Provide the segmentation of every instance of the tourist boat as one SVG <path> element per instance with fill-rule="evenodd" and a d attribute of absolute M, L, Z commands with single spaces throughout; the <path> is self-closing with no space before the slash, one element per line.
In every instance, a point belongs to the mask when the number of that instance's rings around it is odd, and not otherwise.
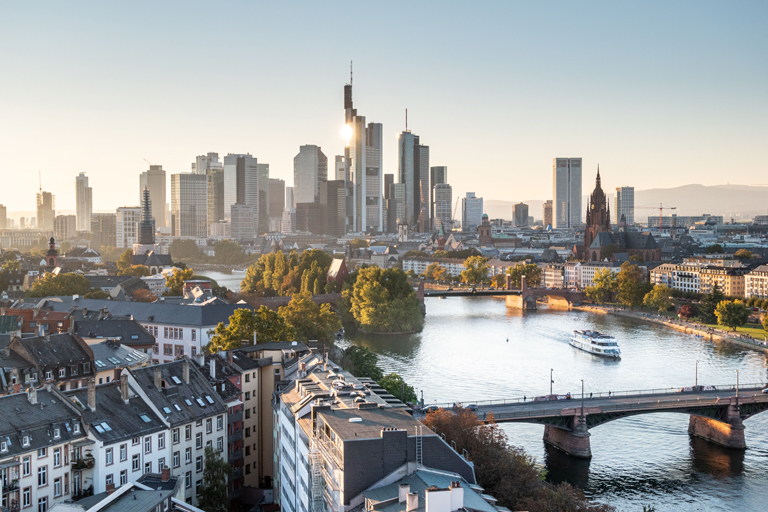
<path fill-rule="evenodd" d="M 569 344 L 579 349 L 590 353 L 596 355 L 618 359 L 621 353 L 618 343 L 614 337 L 609 335 L 603 334 L 597 331 L 585 330 L 574 330 Z"/>

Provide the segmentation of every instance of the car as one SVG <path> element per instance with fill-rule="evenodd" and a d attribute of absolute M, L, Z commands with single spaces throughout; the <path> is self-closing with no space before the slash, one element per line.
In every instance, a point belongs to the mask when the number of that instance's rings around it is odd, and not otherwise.
<path fill-rule="evenodd" d="M 469 411 L 473 411 L 473 412 L 478 410 L 478 408 L 477 404 L 470 404 L 466 407 Z"/>
<path fill-rule="evenodd" d="M 768 394 L 768 388 L 766 388 L 762 390 L 762 393 L 767 394 Z"/>
<path fill-rule="evenodd" d="M 423 410 L 425 413 L 436 412 L 441 408 L 436 405 L 432 405 L 425 407 Z"/>
<path fill-rule="evenodd" d="M 451 287 L 448 287 L 446 291 L 453 291 L 455 290 Z"/>

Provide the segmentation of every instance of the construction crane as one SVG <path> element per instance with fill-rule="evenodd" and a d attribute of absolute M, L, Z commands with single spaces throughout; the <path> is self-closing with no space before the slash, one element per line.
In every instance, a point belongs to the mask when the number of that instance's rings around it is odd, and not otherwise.
<path fill-rule="evenodd" d="M 456 220 L 456 211 L 458 207 L 460 199 L 458 196 L 456 199 L 456 203 L 454 208 L 451 220 L 451 229 L 452 231 L 455 226 Z"/>
<path fill-rule="evenodd" d="M 658 208 L 659 212 L 659 231 L 661 235 L 662 230 L 662 226 L 663 210 L 674 210 L 678 207 L 665 207 L 661 202 Z M 655 209 L 658 207 L 653 206 L 640 206 L 634 208 L 643 209 Z"/>
<path fill-rule="evenodd" d="M 146 159 L 144 157 L 144 161 L 145 161 L 151 166 L 152 166 L 151 162 L 150 162 Z"/>

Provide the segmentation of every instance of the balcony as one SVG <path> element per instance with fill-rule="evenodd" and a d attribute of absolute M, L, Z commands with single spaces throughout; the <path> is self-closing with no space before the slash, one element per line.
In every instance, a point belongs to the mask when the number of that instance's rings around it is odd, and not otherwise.
<path fill-rule="evenodd" d="M 228 457 L 228 461 L 232 461 L 240 459 L 244 458 L 243 457 L 243 452 L 242 448 L 237 450 L 229 453 Z"/>
<path fill-rule="evenodd" d="M 233 443 L 242 439 L 243 437 L 243 430 L 239 430 L 228 435 L 227 439 L 229 443 Z"/>
<path fill-rule="evenodd" d="M 243 420 L 243 413 L 244 412 L 240 411 L 239 412 L 235 412 L 231 414 L 228 414 L 228 423 L 231 424 Z"/>
<path fill-rule="evenodd" d="M 18 479 L 7 482 L 3 482 L 2 485 L 2 490 L 3 494 L 18 491 L 19 487 L 19 484 Z"/>
<path fill-rule="evenodd" d="M 95 462 L 94 456 L 88 453 L 85 457 L 79 458 L 75 458 L 73 452 L 72 459 L 72 469 L 77 471 L 82 470 L 89 469 L 93 469 Z"/>
<path fill-rule="evenodd" d="M 232 477 L 233 480 L 240 479 L 243 475 L 243 468 L 244 467 L 241 466 L 233 468 Z"/>

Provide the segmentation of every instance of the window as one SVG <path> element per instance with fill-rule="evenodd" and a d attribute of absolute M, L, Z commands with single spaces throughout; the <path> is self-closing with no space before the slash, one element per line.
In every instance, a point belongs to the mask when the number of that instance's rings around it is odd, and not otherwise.
<path fill-rule="evenodd" d="M 192 483 L 192 479 L 191 475 L 192 475 L 191 471 L 187 471 L 185 475 L 185 487 L 187 488 L 191 488 Z"/>
<path fill-rule="evenodd" d="M 30 437 L 25 435 L 22 439 L 22 445 L 26 447 L 30 445 L 29 438 Z"/>
<path fill-rule="evenodd" d="M 144 474 L 151 473 L 152 469 L 152 462 L 150 461 L 151 462 L 146 462 L 144 466 Z"/>
<path fill-rule="evenodd" d="M 75 434 L 79 434 L 80 432 L 80 424 L 78 423 L 74 423 L 73 427 L 73 431 Z"/>
<path fill-rule="evenodd" d="M 138 454 L 134 454 L 132 457 L 132 471 L 138 471 L 140 467 L 140 463 L 139 456 Z"/>
<path fill-rule="evenodd" d="M 38 468 L 38 487 L 47 485 L 47 466 L 42 466 Z"/>
<path fill-rule="evenodd" d="M 191 331 L 191 339 L 192 341 L 196 341 L 196 331 L 197 330 L 193 329 Z"/>
<path fill-rule="evenodd" d="M 212 418 L 208 418 L 206 421 L 206 433 L 209 434 L 212 432 Z"/>
<path fill-rule="evenodd" d="M 197 351 L 196 347 L 191 347 L 191 354 L 193 358 L 197 353 Z"/>
<path fill-rule="evenodd" d="M 54 449 L 53 454 L 54 467 L 60 467 L 61 465 L 61 448 L 58 448 Z"/>
<path fill-rule="evenodd" d="M 127 482 L 127 470 L 122 470 L 120 473 L 120 486 L 122 486 L 126 484 Z"/>
<path fill-rule="evenodd" d="M 120 461 L 125 461 L 127 458 L 127 444 L 121 444 L 120 447 Z"/>
<path fill-rule="evenodd" d="M 184 356 L 184 346 L 182 345 L 174 345 L 174 353 L 175 357 L 180 358 Z"/>
<path fill-rule="evenodd" d="M 69 473 L 65 473 L 64 476 L 64 493 L 65 495 L 69 493 Z"/>
<path fill-rule="evenodd" d="M 217 430 L 222 430 L 223 428 L 223 415 L 222 417 L 221 415 L 217 417 Z"/>
<path fill-rule="evenodd" d="M 189 440 L 191 439 L 191 435 L 192 429 L 191 425 L 187 425 L 185 428 L 185 440 Z"/>
<path fill-rule="evenodd" d="M 140 443 L 140 437 L 136 437 L 132 438 L 132 445 L 139 445 Z"/>
<path fill-rule="evenodd" d="M 217 449 L 219 452 L 223 451 L 223 437 L 218 437 L 217 440 Z"/>
<path fill-rule="evenodd" d="M 164 344 L 164 355 L 167 356 L 172 356 L 173 354 L 173 345 L 171 344 Z"/>
<path fill-rule="evenodd" d="M 165 463 L 165 459 L 164 457 L 158 459 L 158 471 L 162 471 L 162 469 L 166 467 Z"/>
<path fill-rule="evenodd" d="M 2 441 L 1 443 L 0 441 L 0 451 L 3 452 L 7 452 L 8 450 L 8 446 L 6 441 Z"/>
<path fill-rule="evenodd" d="M 144 450 L 145 454 L 151 453 L 152 449 L 152 438 L 148 435 L 145 439 L 144 446 Z"/>
<path fill-rule="evenodd" d="M 245 430 L 245 437 L 250 437 L 251 433 L 250 435 L 250 429 L 251 431 L 250 427 L 247 427 Z"/>
<path fill-rule="evenodd" d="M 192 458 L 191 455 L 191 448 L 186 448 L 185 453 L 185 464 L 191 463 Z"/>
<path fill-rule="evenodd" d="M 245 382 L 248 383 L 250 382 L 250 374 L 245 374 Z"/>
<path fill-rule="evenodd" d="M 78 369 L 77 365 L 73 365 L 71 368 L 70 373 L 71 371 L 71 376 L 77 376 L 78 374 Z"/>
<path fill-rule="evenodd" d="M 66 369 L 64 368 L 59 368 L 59 378 L 65 378 L 66 376 Z"/>
<path fill-rule="evenodd" d="M 60 430 L 57 426 L 57 428 L 54 428 L 54 437 L 55 439 L 59 439 L 61 437 L 60 434 Z"/>
<path fill-rule="evenodd" d="M 84 364 L 83 362 L 83 373 L 85 374 L 90 372 L 90 364 L 89 362 L 85 362 Z"/>
<path fill-rule="evenodd" d="M 250 409 L 245 409 L 245 419 L 249 419 L 250 417 Z"/>
<path fill-rule="evenodd" d="M 24 507 L 27 507 L 31 506 L 31 487 L 27 487 L 23 489 L 23 498 L 22 502 Z"/>
<path fill-rule="evenodd" d="M 173 444 L 178 444 L 180 441 L 180 433 L 179 428 L 174 428 L 172 434 L 172 438 Z"/>
<path fill-rule="evenodd" d="M 31 473 L 31 457 L 28 456 L 23 458 L 22 471 L 22 475 L 25 476 L 29 476 Z"/>
<path fill-rule="evenodd" d="M 246 392 L 245 395 L 245 400 L 250 400 L 250 396 L 251 394 L 250 392 Z"/>
<path fill-rule="evenodd" d="M 48 508 L 48 500 L 47 496 L 43 497 L 38 500 L 38 512 L 47 512 Z"/>
<path fill-rule="evenodd" d="M 203 460 L 202 456 L 197 456 L 195 462 L 195 468 L 197 473 L 198 473 L 202 472 L 203 468 Z"/>
<path fill-rule="evenodd" d="M 196 425 L 197 427 L 201 427 L 202 425 L 202 419 L 196 421 Z"/>
<path fill-rule="evenodd" d="M 105 480 L 105 485 L 107 485 L 107 486 L 114 483 L 113 476 L 113 474 L 107 474 Z"/>
<path fill-rule="evenodd" d="M 60 497 L 62 494 L 62 486 L 61 477 L 54 479 L 54 497 Z"/>
<path fill-rule="evenodd" d="M 47 448 L 45 447 L 38 450 L 38 458 L 43 458 L 47 456 Z"/>
<path fill-rule="evenodd" d="M 212 446 L 212 441 L 210 440 L 209 439 L 206 443 L 206 447 L 210 447 L 212 448 L 213 444 Z"/>
<path fill-rule="evenodd" d="M 246 445 L 248 446 L 245 446 L 245 456 L 249 456 L 251 451 L 251 449 L 250 445 Z"/>
<path fill-rule="evenodd" d="M 173 451 L 173 467 L 176 468 L 180 467 L 180 453 L 179 451 L 175 451 L 174 453 Z"/>
<path fill-rule="evenodd" d="M 202 483 L 202 480 L 198 480 L 196 483 L 196 488 L 195 486 L 196 492 L 195 490 L 196 496 L 199 496 Z"/>
<path fill-rule="evenodd" d="M 106 465 L 110 465 L 113 464 L 113 448 L 107 448 L 105 454 L 105 461 Z"/>
<path fill-rule="evenodd" d="M 158 449 L 161 450 L 165 448 L 165 435 L 164 433 L 160 433 L 159 435 L 158 433 Z"/>
<path fill-rule="evenodd" d="M 164 338 L 168 339 L 166 338 L 170 337 L 168 335 L 168 331 L 169 331 L 168 327 L 164 327 Z"/>
<path fill-rule="evenodd" d="M 203 445 L 202 433 L 197 433 L 196 436 L 196 444 L 195 442 L 196 449 L 202 449 Z"/>

